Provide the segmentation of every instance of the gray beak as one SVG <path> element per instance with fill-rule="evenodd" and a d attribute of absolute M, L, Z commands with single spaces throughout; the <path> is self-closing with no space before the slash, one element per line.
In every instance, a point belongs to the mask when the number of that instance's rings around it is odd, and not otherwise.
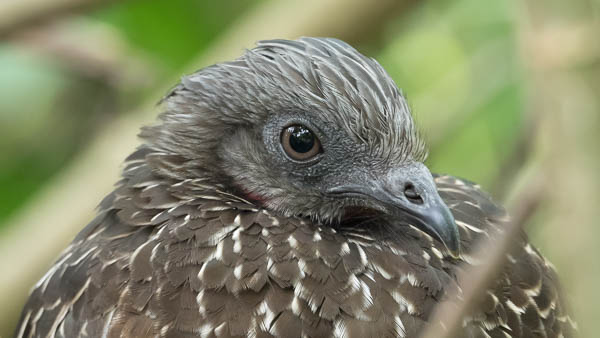
<path fill-rule="evenodd" d="M 442 242 L 453 257 L 458 257 L 460 250 L 460 240 L 457 225 L 451 212 L 439 195 L 431 173 L 423 164 L 414 162 L 409 165 L 392 169 L 385 177 L 379 178 L 367 179 L 360 183 L 356 182 L 330 189 L 329 192 L 338 195 L 350 195 L 355 197 L 359 195 L 373 200 L 387 210 L 394 216 L 405 219 L 409 223 Z"/>

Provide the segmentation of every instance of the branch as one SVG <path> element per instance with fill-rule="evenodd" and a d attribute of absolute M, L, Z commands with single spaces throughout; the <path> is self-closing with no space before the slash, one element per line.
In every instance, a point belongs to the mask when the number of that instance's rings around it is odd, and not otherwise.
<path fill-rule="evenodd" d="M 522 60 L 528 78 L 525 94 L 528 110 L 536 114 L 536 123 L 539 133 L 536 145 L 536 155 L 540 164 L 536 173 L 543 171 L 548 179 L 547 207 L 541 216 L 543 220 L 536 235 L 536 240 L 558 269 L 566 292 L 565 297 L 573 310 L 572 314 L 578 322 L 580 337 L 597 337 L 598 331 L 600 293 L 594 291 L 600 283 L 600 274 L 598 238 L 600 234 L 598 223 L 600 216 L 598 185 L 600 181 L 600 161 L 597 155 L 598 150 L 600 123 L 599 115 L 600 103 L 598 92 L 598 77 L 592 74 L 600 74 L 600 41 L 597 37 L 599 29 L 599 21 L 594 11 L 584 10 L 588 4 L 572 2 L 564 2 L 560 11 L 549 11 L 540 1 L 524 1 L 520 3 L 517 29 Z"/>
<path fill-rule="evenodd" d="M 99 78 L 114 87 L 132 89 L 144 88 L 152 84 L 161 67 L 146 54 L 131 47 L 118 30 L 107 24 L 91 19 L 81 17 L 64 21 L 54 22 L 44 26 L 43 29 L 37 27 L 20 30 L 10 37 L 10 41 L 17 45 L 34 51 L 44 57 L 55 59 L 66 69 L 80 75 L 91 78 Z"/>
<path fill-rule="evenodd" d="M 0 38 L 4 38 L 18 31 L 27 27 L 38 25 L 54 20 L 69 14 L 83 12 L 92 8 L 111 3 L 111 0 L 5 0 L 0 2 Z"/>
<path fill-rule="evenodd" d="M 538 180 L 529 185 L 520 196 L 519 203 L 512 210 L 512 218 L 504 228 L 503 232 L 497 235 L 493 235 L 480 243 L 474 253 L 473 257 L 482 257 L 481 264 L 472 266 L 459 273 L 457 279 L 464 282 L 460 286 L 461 290 L 437 306 L 430 320 L 431 324 L 421 337 L 426 338 L 443 338 L 456 337 L 457 332 L 462 328 L 463 320 L 476 306 L 481 296 L 489 286 L 502 268 L 505 262 L 505 254 L 511 250 L 514 240 L 538 207 L 544 195 L 543 182 Z"/>
<path fill-rule="evenodd" d="M 591 208 L 595 208 L 591 194 L 598 195 L 589 185 L 594 181 L 580 155 L 591 153 L 580 148 L 590 148 L 577 128 L 578 121 L 594 122 L 585 114 L 590 114 L 597 103 L 577 76 L 564 75 L 578 65 L 592 64 L 598 61 L 600 45 L 592 32 L 597 32 L 597 23 L 577 23 L 573 25 L 540 24 L 532 25 L 529 18 L 523 17 L 520 23 L 523 59 L 530 73 L 531 81 L 526 111 L 526 122 L 513 154 L 503 168 L 499 183 L 506 183 L 508 176 L 513 181 L 511 190 L 498 189 L 504 193 L 510 205 L 512 218 L 502 234 L 484 241 L 478 245 L 474 256 L 483 257 L 482 264 L 468 269 L 458 276 L 463 293 L 453 295 L 437 307 L 431 318 L 432 326 L 425 331 L 422 337 L 427 338 L 455 337 L 462 326 L 464 318 L 470 314 L 480 297 L 497 275 L 505 262 L 505 254 L 510 251 L 513 240 L 537 209 L 542 199 L 551 206 L 544 225 L 545 233 L 552 237 L 551 246 L 556 251 L 570 247 L 585 246 L 586 240 L 574 237 L 594 238 L 597 217 L 592 216 Z M 598 250 L 587 242 L 587 249 L 571 250 L 570 265 L 580 270 L 575 280 L 585 281 L 580 289 L 584 296 L 575 308 L 585 307 L 584 313 L 590 317 L 598 316 L 594 309 L 596 295 L 588 292 L 598 284 L 598 274 L 590 273 Z M 519 167 L 518 174 L 505 169 Z M 559 241 L 570 245 L 556 246 Z M 586 336 L 595 333 L 592 325 L 590 331 Z M 582 250 L 591 252 L 587 255 L 581 255 Z M 578 137 L 581 143 L 573 143 Z M 527 162 L 523 165 L 523 158 L 527 158 Z"/>

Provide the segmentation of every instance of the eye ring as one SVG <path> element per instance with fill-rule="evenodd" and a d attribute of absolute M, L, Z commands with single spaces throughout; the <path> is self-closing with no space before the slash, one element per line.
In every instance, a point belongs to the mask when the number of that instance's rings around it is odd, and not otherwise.
<path fill-rule="evenodd" d="M 281 134 L 281 141 L 282 147 L 287 156 L 296 161 L 307 161 L 313 158 L 321 152 L 322 152 L 321 143 L 314 133 L 306 126 L 298 124 L 294 124 L 284 128 Z"/>

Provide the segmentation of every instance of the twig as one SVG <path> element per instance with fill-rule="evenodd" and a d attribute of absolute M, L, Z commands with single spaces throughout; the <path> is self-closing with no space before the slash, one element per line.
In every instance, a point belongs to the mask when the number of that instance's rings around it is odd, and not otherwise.
<path fill-rule="evenodd" d="M 506 253 L 509 252 L 523 226 L 536 210 L 543 196 L 543 182 L 538 180 L 528 186 L 526 190 L 520 195 L 519 202 L 512 210 L 512 219 L 506 225 L 503 232 L 489 238 L 479 243 L 473 257 L 481 257 L 481 263 L 464 270 L 457 278 L 464 283 L 460 286 L 462 290 L 453 295 L 436 307 L 431 320 L 432 325 L 428 327 L 421 338 L 441 338 L 456 337 L 457 332 L 462 328 L 463 319 L 472 311 L 477 302 L 503 266 Z"/>
<path fill-rule="evenodd" d="M 525 89 L 528 108 L 539 116 L 536 121 L 539 129 L 536 153 L 542 169 L 547 173 L 548 185 L 547 207 L 542 215 L 544 221 L 537 234 L 537 241 L 556 266 L 566 291 L 565 297 L 573 310 L 572 314 L 578 323 L 580 337 L 598 337 L 600 293 L 596 291 L 600 282 L 600 271 L 598 238 L 600 234 L 598 223 L 600 216 L 598 185 L 600 181 L 600 160 L 597 155 L 600 138 L 598 133 L 600 129 L 598 83 L 600 68 L 600 42 L 597 37 L 599 25 L 598 16 L 593 10 L 577 11 L 588 6 L 586 2 L 574 2 L 564 3 L 560 11 L 548 11 L 544 3 L 537 1 L 522 1 L 518 11 L 517 32 L 522 59 L 529 80 Z M 578 16 L 570 16 L 576 12 Z"/>
<path fill-rule="evenodd" d="M 56 59 L 62 67 L 79 75 L 91 78 L 98 78 L 114 87 L 127 88 L 128 90 L 147 87 L 155 78 L 161 67 L 142 52 L 129 46 L 118 30 L 107 24 L 91 19 L 81 17 L 65 21 L 54 22 L 47 25 L 42 29 L 36 27 L 21 30 L 10 37 L 11 43 L 33 50 L 42 57 L 46 57 Z"/>
<path fill-rule="evenodd" d="M 0 38 L 4 38 L 24 28 L 40 24 L 51 21 L 69 14 L 86 11 L 91 8 L 111 3 L 114 0 L 8 0 L 0 1 Z"/>

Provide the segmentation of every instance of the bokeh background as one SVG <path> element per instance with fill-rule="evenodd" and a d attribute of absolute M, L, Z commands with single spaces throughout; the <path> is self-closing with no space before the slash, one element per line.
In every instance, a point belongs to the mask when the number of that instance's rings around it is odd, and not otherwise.
<path fill-rule="evenodd" d="M 121 162 L 136 145 L 139 126 L 151 123 L 159 110 L 155 103 L 182 75 L 218 61 L 234 58 L 258 40 L 277 37 L 294 38 L 305 35 L 332 36 L 346 40 L 362 52 L 379 60 L 405 92 L 430 146 L 429 166 L 436 172 L 449 173 L 475 181 L 509 207 L 520 204 L 520 198 L 533 182 L 544 188 L 536 196 L 539 206 L 525 225 L 533 241 L 557 267 L 583 337 L 599 337 L 600 299 L 600 155 L 600 0 L 521 0 L 488 1 L 338 0 L 249 0 L 245 1 L 139 0 L 104 1 L 92 0 L 3 0 L 0 4 L 0 337 L 10 337 L 29 289 L 81 227 L 91 219 L 95 207 L 118 177 Z"/>

